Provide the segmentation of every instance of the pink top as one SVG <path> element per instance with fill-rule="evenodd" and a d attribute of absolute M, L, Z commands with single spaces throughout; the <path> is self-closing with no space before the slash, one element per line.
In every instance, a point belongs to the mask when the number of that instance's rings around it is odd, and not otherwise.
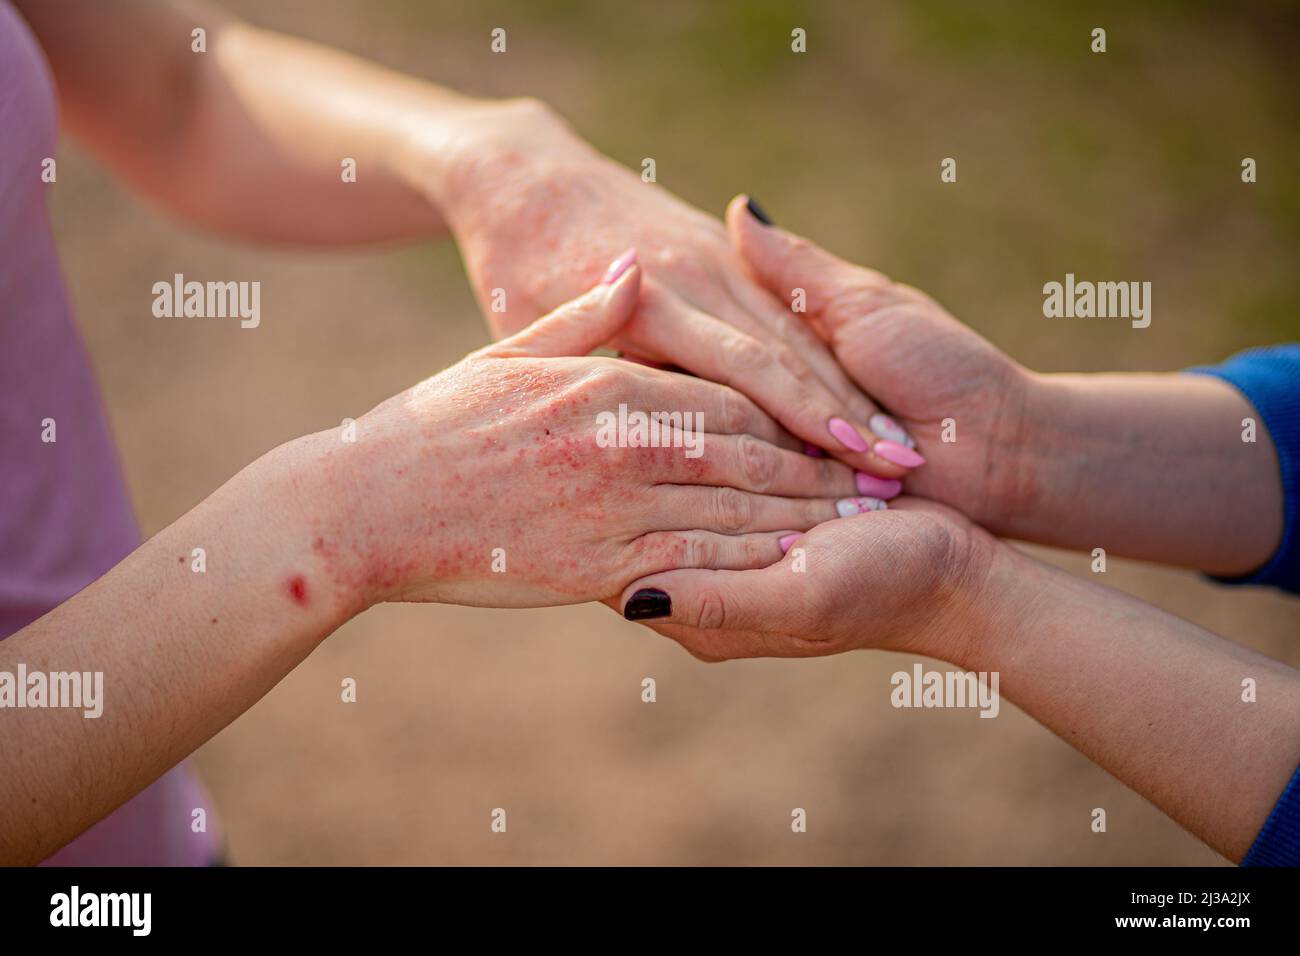
<path fill-rule="evenodd" d="M 27 625 L 107 572 L 139 544 L 139 536 L 88 360 L 70 312 L 46 208 L 46 190 L 55 187 L 42 181 L 42 160 L 55 155 L 58 104 L 46 61 L 29 28 L 7 0 L 0 0 L 0 640 Z M 182 764 L 53 856 L 48 863 L 87 865 L 203 865 L 215 858 L 215 820 L 208 820 L 208 833 L 192 833 L 193 809 L 202 807 L 211 819 L 210 800 Z M 56 442 L 42 442 L 45 419 L 54 419 Z M 4 735 L 4 710 L 0 710 L 0 740 Z"/>

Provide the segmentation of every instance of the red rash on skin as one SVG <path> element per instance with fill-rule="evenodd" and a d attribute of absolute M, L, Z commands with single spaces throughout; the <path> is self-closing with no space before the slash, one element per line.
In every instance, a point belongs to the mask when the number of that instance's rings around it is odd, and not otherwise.
<path fill-rule="evenodd" d="M 305 607 L 309 602 L 307 584 L 305 578 L 300 574 L 293 576 L 287 583 L 286 588 L 292 600 L 301 607 Z"/>
<path fill-rule="evenodd" d="M 713 468 L 707 458 L 686 459 L 680 448 L 601 448 L 596 439 L 596 409 L 618 404 L 603 383 L 521 363 L 479 378 L 456 372 L 412 402 L 411 416 L 421 414 L 426 404 L 446 395 L 449 422 L 421 428 L 427 443 L 381 445 L 375 468 L 354 475 L 350 463 L 331 454 L 322 463 L 324 476 L 351 507 L 346 520 L 332 514 L 311 517 L 308 539 L 314 557 L 311 599 L 357 607 L 375 599 L 423 599 L 437 594 L 440 581 L 451 585 L 480 576 L 495 543 L 513 543 L 510 571 L 547 593 L 588 595 L 605 565 L 626 563 L 634 528 L 622 511 L 635 512 L 640 500 L 658 484 L 689 484 L 707 480 Z M 629 553 L 664 569 L 677 566 L 685 552 L 685 543 L 670 537 L 636 541 Z M 568 535 L 567 525 L 608 526 L 612 520 L 627 530 Z M 523 496 L 524 506 L 496 507 L 496 497 Z M 307 605 L 305 579 L 301 599 L 289 580 L 288 595 L 300 606 Z M 390 499 L 406 503 L 396 513 L 383 503 Z M 564 546 L 570 536 L 581 546 Z"/>

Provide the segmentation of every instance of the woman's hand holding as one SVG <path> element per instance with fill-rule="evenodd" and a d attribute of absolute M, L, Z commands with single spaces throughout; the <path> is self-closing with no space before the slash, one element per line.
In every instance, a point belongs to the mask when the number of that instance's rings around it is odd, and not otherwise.
<path fill-rule="evenodd" d="M 1277 551 L 1283 524 L 1281 472 L 1270 435 L 1251 403 L 1231 385 L 1211 376 L 1180 374 L 1045 375 L 1029 372 L 953 317 L 928 296 L 872 270 L 848 264 L 801 238 L 753 220 L 740 196 L 729 207 L 727 219 L 735 245 L 758 281 L 785 303 L 801 288 L 808 308 L 802 317 L 830 347 L 852 379 L 886 407 L 932 463 L 908 479 L 908 491 L 955 507 L 996 534 L 1052 545 L 1181 565 L 1228 576 L 1250 573 Z M 1243 440 L 1247 421 L 1256 424 L 1252 440 Z"/>
<path fill-rule="evenodd" d="M 1029 373 L 919 290 L 893 281 L 879 272 L 842 261 L 807 240 L 752 218 L 742 195 L 730 203 L 726 221 L 736 248 L 757 281 L 788 307 L 798 295 L 807 309 L 798 314 L 829 348 L 856 384 L 874 397 L 890 413 L 871 423 L 879 434 L 908 433 L 931 464 L 908 479 L 907 492 L 950 504 L 984 526 L 999 529 L 1008 524 L 1012 507 L 1027 507 L 1034 488 L 1022 468 L 1025 410 L 1033 380 Z M 956 441 L 942 441 L 945 420 L 952 421 Z"/>
<path fill-rule="evenodd" d="M 411 176 L 423 184 L 456 236 L 485 314 L 497 335 L 512 333 L 593 283 L 609 259 L 631 244 L 638 248 L 647 276 L 638 310 L 612 344 L 641 359 L 677 367 L 740 390 L 796 436 L 883 482 L 864 481 L 865 493 L 897 493 L 897 480 L 922 462 L 910 448 L 876 450 L 867 422 L 878 409 L 851 381 L 818 338 L 748 276 L 719 222 L 595 152 L 540 103 L 525 100 L 477 105 L 460 116 L 457 136 L 448 139 L 445 122 L 428 124 L 429 142 L 423 150 L 416 132 Z"/>
<path fill-rule="evenodd" d="M 781 535 L 804 530 L 837 515 L 836 499 L 859 500 L 852 469 L 829 459 L 813 459 L 748 399 L 723 385 L 615 359 L 584 356 L 587 351 L 616 334 L 635 309 L 641 278 L 639 267 L 622 256 L 610 269 L 623 271 L 536 323 L 378 406 L 356 423 L 357 441 L 344 444 L 334 431 L 311 437 L 328 499 L 341 503 L 309 531 L 327 585 L 344 599 L 366 604 L 388 600 L 438 601 L 493 606 L 533 606 L 609 599 L 634 577 L 679 567 L 752 568 L 779 561 Z M 634 413 L 682 413 L 659 439 L 675 447 L 620 447 L 609 424 L 618 420 L 621 405 Z"/>
<path fill-rule="evenodd" d="M 787 554 L 780 563 L 749 571 L 681 569 L 648 576 L 628 585 L 617 605 L 629 619 L 641 620 L 682 644 L 692 655 L 707 660 L 768 656 L 785 657 L 823 656 L 861 648 L 904 650 L 955 661 L 961 654 L 956 642 L 970 633 L 993 605 L 985 591 L 990 570 L 1006 547 L 951 508 L 904 496 L 883 511 L 827 522 L 802 535 L 791 535 L 781 540 Z"/>

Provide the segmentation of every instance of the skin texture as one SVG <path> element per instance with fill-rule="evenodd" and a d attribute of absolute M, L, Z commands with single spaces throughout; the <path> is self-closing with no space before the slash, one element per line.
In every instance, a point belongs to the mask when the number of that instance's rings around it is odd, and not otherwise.
<path fill-rule="evenodd" d="M 516 103 L 510 121 L 480 125 L 423 175 L 414 162 L 414 179 L 424 182 L 455 235 L 490 324 L 499 335 L 518 328 L 598 275 L 608 259 L 629 244 L 637 246 L 649 277 L 637 315 L 612 344 L 642 360 L 670 364 L 741 389 L 796 436 L 873 475 L 896 479 L 912 470 L 871 451 L 858 451 L 827 429 L 831 418 L 845 419 L 869 445 L 873 438 L 866 424 L 878 407 L 853 384 L 820 341 L 746 274 L 720 223 L 595 152 L 539 102 Z M 495 313 L 487 307 L 496 289 L 506 290 L 507 308 Z"/>
<path fill-rule="evenodd" d="M 400 599 L 498 606 L 552 605 L 609 598 L 648 567 L 662 569 L 703 563 L 719 567 L 753 567 L 779 560 L 781 533 L 806 529 L 835 516 L 835 499 L 854 493 L 853 472 L 841 463 L 815 459 L 777 443 L 793 444 L 753 403 L 724 386 L 613 359 L 547 357 L 582 353 L 614 333 L 636 307 L 640 269 L 634 266 L 612 286 L 601 286 L 516 336 L 476 352 L 455 366 L 384 403 L 358 421 L 356 443 L 327 443 L 321 453 L 321 472 L 351 506 L 344 522 L 320 522 L 313 546 L 329 559 L 331 575 L 344 593 L 360 592 L 369 602 Z M 600 447 L 596 416 L 622 404 L 634 412 L 686 407 L 704 415 L 702 456 L 690 459 L 681 447 Z M 500 548 L 508 573 L 490 573 L 492 552 Z"/>
<path fill-rule="evenodd" d="M 737 569 L 776 561 L 779 535 L 830 517 L 816 500 L 757 507 L 744 491 L 851 493 L 849 471 L 829 461 L 801 466 L 759 404 L 799 437 L 868 472 L 895 479 L 910 469 L 833 443 L 825 423 L 835 413 L 864 433 L 874 394 L 937 461 L 909 478 L 910 490 L 953 504 L 1000 534 L 1242 573 L 1275 548 L 1282 514 L 1275 455 L 1266 433 L 1246 456 L 1235 431 L 1250 406 L 1222 383 L 1178 377 L 1048 377 L 1025 372 L 920 293 L 832 259 L 774 229 L 763 233 L 734 204 L 728 215 L 735 251 L 716 222 L 598 156 L 538 102 L 479 103 L 323 48 L 251 28 L 199 4 L 74 0 L 16 0 L 52 61 L 67 125 L 122 179 L 178 216 L 240 238 L 320 244 L 457 235 L 482 301 L 497 287 L 510 293 L 498 333 L 516 330 L 592 283 L 607 261 L 628 245 L 640 246 L 648 276 L 630 322 L 599 330 L 635 355 L 745 386 L 754 401 L 693 395 L 709 421 L 728 423 L 703 465 L 637 448 L 599 458 L 579 426 L 589 413 L 630 395 L 661 402 L 664 384 L 629 364 L 583 360 L 531 366 L 581 336 L 512 344 L 520 353 L 480 354 L 365 416 L 357 449 L 342 449 L 334 433 L 310 436 L 268 453 L 86 590 L 0 645 L 0 665 L 106 671 L 113 705 L 97 722 L 57 709 L 14 711 L 0 758 L 0 805 L 23 809 L 0 817 L 0 860 L 36 862 L 143 787 L 254 703 L 352 613 L 382 599 L 541 603 L 609 597 L 636 574 L 615 605 L 641 586 L 662 586 L 674 596 L 673 634 L 706 659 L 891 647 L 1003 672 L 1003 692 L 1227 855 L 1239 858 L 1297 759 L 1295 673 L 1133 601 L 1028 562 L 949 509 L 904 499 L 897 508 L 819 525 L 766 570 L 660 573 L 690 563 Z M 714 530 L 649 532 L 695 491 L 712 496 Z M 506 494 L 523 467 L 546 474 L 548 489 L 582 473 L 580 494 L 541 500 Z M 507 552 L 510 587 L 488 576 L 485 554 L 496 536 L 524 546 Z M 1261 703 L 1243 711 L 1233 694 L 1244 671 L 1261 681 Z M 206 575 L 190 574 L 184 557 L 199 540 L 215 559 Z M 196 57 L 182 41 L 196 23 L 208 28 L 209 54 Z M 785 308 L 794 285 L 809 291 L 807 326 Z M 452 425 L 441 419 L 451 393 L 476 400 Z M 962 429 L 957 445 L 938 443 L 938 422 L 951 415 Z M 547 569 L 586 548 L 599 560 L 549 575 Z M 1171 462 L 1190 463 L 1179 495 L 1166 493 Z M 358 183 L 340 185 L 339 157 L 357 159 Z M 705 488 L 727 478 L 735 495 Z M 801 551 L 810 571 L 791 571 Z"/>
<path fill-rule="evenodd" d="M 0 644 L 0 669 L 103 671 L 105 678 L 104 716 L 87 722 L 77 710 L 6 710 L 0 761 L 0 805 L 20 811 L 0 814 L 0 863 L 36 863 L 129 798 L 252 705 L 338 626 L 376 602 L 400 600 L 522 606 L 610 599 L 635 575 L 681 566 L 759 568 L 780 558 L 779 536 L 823 522 L 835 514 L 833 499 L 780 495 L 851 494 L 854 474 L 844 464 L 804 456 L 752 403 L 723 386 L 611 359 L 577 357 L 626 323 L 637 301 L 640 271 L 635 265 L 611 285 L 601 285 L 511 338 L 490 346 L 359 418 L 354 443 L 334 430 L 297 439 L 258 460 L 88 588 Z M 721 430 L 704 434 L 703 455 L 689 460 L 680 448 L 598 448 L 595 409 L 666 400 L 693 402 Z M 192 573 L 187 556 L 200 545 L 208 555 L 205 574 Z M 491 550 L 499 541 L 506 550 L 506 571 L 493 571 Z"/>
<path fill-rule="evenodd" d="M 944 504 L 904 497 L 891 502 L 890 510 L 831 521 L 794 540 L 781 564 L 747 571 L 674 570 L 630 583 L 616 608 L 647 588 L 663 592 L 671 599 L 671 613 L 650 625 L 705 661 L 764 656 L 800 657 L 876 647 L 934 657 L 970 670 L 999 672 L 1002 694 L 1233 861 L 1243 858 L 1300 759 L 1300 673 L 1129 597 L 1031 560 Z M 1218 437 L 1207 421 L 1234 429 L 1251 408 L 1216 381 L 1171 376 L 1043 377 L 1039 384 L 920 293 L 834 259 L 806 241 L 756 223 L 737 200 L 727 217 L 738 246 L 762 282 L 808 291 L 809 320 L 863 386 L 876 390 L 941 467 L 918 473 L 908 484 L 963 506 L 996 528 L 1023 507 L 1029 523 L 1014 527 L 1046 542 L 1091 548 L 1100 534 L 1116 551 L 1241 572 L 1262 563 L 1277 545 L 1277 529 L 1267 520 L 1282 498 L 1275 454 L 1266 436 L 1242 454 L 1239 436 Z M 1259 494 L 1246 508 L 1214 497 L 1220 477 L 1171 479 L 1194 471 L 1209 455 Z M 950 457 L 937 440 L 939 419 L 952 415 L 964 429 Z M 1266 529 L 1225 527 L 1210 515 L 1217 507 Z M 1256 702 L 1242 702 L 1242 681 L 1249 676 L 1259 685 Z M 1003 455 L 1017 464 L 1009 473 L 999 462 Z M 1204 526 L 1223 536 L 1215 546 Z"/>
<path fill-rule="evenodd" d="M 621 603 L 641 588 L 660 588 L 672 597 L 672 616 L 651 625 L 704 661 L 763 656 L 803 657 L 875 647 L 933 657 L 972 671 L 999 672 L 1001 694 L 1168 814 L 1195 835 L 1235 862 L 1242 859 L 1300 760 L 1300 673 L 1141 602 L 1038 562 L 1010 548 L 944 506 L 901 497 L 889 510 L 828 522 L 798 539 L 780 565 L 740 572 L 681 570 L 655 575 L 628 585 Z M 1242 680 L 1257 681 L 1257 702 L 1242 702 Z M 800 549 L 806 571 L 795 571 Z"/>
<path fill-rule="evenodd" d="M 649 279 L 639 311 L 615 344 L 644 358 L 674 365 L 741 387 L 793 433 L 859 469 L 888 479 L 911 470 L 871 452 L 856 452 L 828 432 L 829 418 L 842 417 L 869 438 L 865 422 L 876 409 L 836 364 L 828 349 L 747 276 L 720 223 L 599 155 L 538 100 L 480 101 L 381 68 L 359 58 L 254 27 L 202 3 L 137 0 L 19 0 L 54 69 L 66 123 L 108 167 L 143 194 L 205 228 L 244 238 L 319 244 L 416 238 L 454 233 L 493 331 L 500 336 L 520 329 L 596 282 L 608 261 L 631 245 L 639 248 Z M 192 54 L 187 38 L 196 24 L 207 30 L 207 54 Z M 341 156 L 357 160 L 357 182 L 340 182 Z M 506 312 L 491 310 L 494 288 L 506 291 Z"/>
<path fill-rule="evenodd" d="M 379 408 L 359 422 L 360 441 L 344 448 L 334 433 L 305 437 L 263 457 L 85 591 L 0 645 L 0 666 L 20 661 L 107 672 L 117 705 L 92 727 L 59 711 L 24 711 L 10 722 L 0 762 L 0 805 L 24 808 L 0 819 L 0 860 L 30 862 L 42 858 L 146 785 L 253 703 L 348 616 L 383 598 L 517 604 L 609 599 L 633 575 L 677 565 L 750 566 L 779 558 L 778 537 L 834 515 L 832 497 L 856 493 L 851 470 L 838 463 L 811 459 L 751 401 L 715 386 L 643 367 L 604 359 L 537 364 L 563 341 L 579 356 L 623 328 L 640 299 L 626 291 L 645 277 L 633 269 L 600 339 L 570 327 L 573 316 L 592 318 L 590 303 L 507 346 L 518 352 L 479 355 Z M 479 102 L 322 47 L 250 27 L 205 4 L 146 0 L 17 0 L 55 73 L 63 122 L 124 184 L 197 226 L 243 239 L 323 245 L 445 236 L 445 204 L 477 150 L 485 163 L 506 130 L 531 136 L 544 124 L 554 131 L 556 155 L 535 157 L 550 170 L 563 169 L 585 147 L 535 101 Z M 531 317 L 512 306 L 513 329 L 591 284 L 630 233 L 596 216 L 631 222 L 640 210 L 623 208 L 621 194 L 565 221 L 567 244 L 599 236 L 559 274 L 544 249 L 525 258 L 517 241 L 508 246 L 524 274 L 544 260 L 555 285 Z M 657 449 L 592 449 L 592 414 L 622 401 L 655 410 L 703 412 L 707 453 L 695 461 Z M 772 317 L 781 312 L 745 275 L 716 222 L 676 204 L 682 216 L 658 221 L 650 261 L 665 281 L 663 296 L 644 286 L 651 303 L 694 287 L 688 271 L 662 257 L 674 229 L 705 233 L 728 267 L 699 282 Z M 868 408 L 819 342 L 803 338 L 840 403 Z M 698 314 L 689 346 L 703 352 L 706 337 L 754 320 L 750 309 L 733 304 L 719 323 Z M 187 573 L 185 557 L 198 540 L 216 560 L 206 576 Z M 609 165 L 587 188 L 597 194 L 619 180 Z M 507 574 L 490 572 L 491 547 L 506 547 Z M 357 182 L 341 182 L 341 156 L 357 160 Z M 457 202 L 456 222 L 473 230 L 471 202 Z M 207 30 L 207 53 L 190 51 L 193 27 Z M 780 355 L 807 379 L 806 363 L 783 351 Z M 179 577 L 159 586 L 161 561 Z M 475 229 L 476 256 L 493 240 Z M 27 762 L 34 751 L 59 757 Z"/>
<path fill-rule="evenodd" d="M 1282 490 L 1276 449 L 1262 426 L 1255 443 L 1241 442 L 1242 419 L 1257 416 L 1245 397 L 1220 379 L 1182 374 L 1039 375 L 1026 371 L 924 294 L 872 270 L 845 263 L 803 238 L 753 220 L 740 196 L 729 205 L 727 220 L 733 241 L 757 280 L 787 302 L 794 287 L 807 291 L 806 320 L 859 385 L 873 394 L 911 434 L 931 463 L 906 481 L 909 492 L 951 505 L 999 535 L 1074 549 L 1105 548 L 1108 553 L 1184 566 L 1227 576 L 1249 574 L 1276 552 L 1282 534 Z M 942 421 L 956 420 L 957 441 L 941 441 Z"/>

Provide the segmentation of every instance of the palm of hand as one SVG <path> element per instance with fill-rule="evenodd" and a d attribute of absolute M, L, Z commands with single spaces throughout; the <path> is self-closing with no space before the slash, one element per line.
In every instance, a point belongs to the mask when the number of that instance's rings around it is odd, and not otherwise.
<path fill-rule="evenodd" d="M 918 651 L 961 639 L 960 628 L 952 626 L 963 600 L 990 562 L 994 540 L 960 514 L 944 506 L 912 499 L 901 499 L 899 509 L 825 522 L 800 538 L 783 561 L 764 569 L 739 572 L 676 571 L 634 585 L 662 587 L 673 595 L 676 623 L 648 625 L 679 643 L 695 657 L 710 662 L 762 656 L 791 657 L 824 656 L 860 648 Z"/>

